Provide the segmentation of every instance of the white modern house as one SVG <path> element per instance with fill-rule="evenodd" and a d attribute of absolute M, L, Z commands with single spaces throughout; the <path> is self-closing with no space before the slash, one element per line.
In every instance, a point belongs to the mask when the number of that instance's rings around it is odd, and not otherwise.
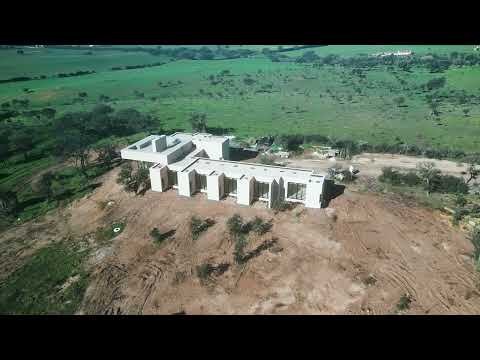
<path fill-rule="evenodd" d="M 313 170 L 300 169 L 233 161 L 229 161 L 229 137 L 200 133 L 191 134 L 185 133 L 176 133 L 170 136 L 162 135 L 151 135 L 121 150 L 121 158 L 151 163 L 150 172 L 152 190 L 160 192 L 175 189 L 179 195 L 189 197 L 198 192 L 206 193 L 208 199 L 218 201 L 226 197 L 236 198 L 237 203 L 243 205 L 250 205 L 256 201 L 266 202 L 269 208 L 277 200 L 302 203 L 308 208 L 321 208 L 324 203 L 324 190 L 325 176 L 314 174 Z"/>

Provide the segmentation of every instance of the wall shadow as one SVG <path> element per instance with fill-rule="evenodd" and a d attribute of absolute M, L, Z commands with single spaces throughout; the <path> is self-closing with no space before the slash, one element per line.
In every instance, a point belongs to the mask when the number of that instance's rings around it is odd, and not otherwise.
<path fill-rule="evenodd" d="M 345 190 L 345 186 L 340 184 L 335 184 L 334 181 L 330 180 L 325 180 L 325 184 L 324 203 L 324 207 L 328 207 L 330 203 L 330 201 L 343 194 Z"/>
<path fill-rule="evenodd" d="M 214 127 L 207 127 L 206 130 L 206 132 L 211 134 L 221 136 L 230 134 L 235 130 L 232 128 Z"/>
<path fill-rule="evenodd" d="M 228 160 L 235 161 L 242 161 L 256 158 L 258 154 L 258 151 L 239 148 L 230 148 L 230 159 Z"/>

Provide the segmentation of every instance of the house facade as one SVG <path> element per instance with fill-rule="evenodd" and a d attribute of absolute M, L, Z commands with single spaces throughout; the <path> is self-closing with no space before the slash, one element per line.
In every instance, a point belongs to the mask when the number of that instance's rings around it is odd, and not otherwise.
<path fill-rule="evenodd" d="M 278 200 L 301 203 L 310 208 L 321 208 L 324 203 L 324 194 L 325 176 L 316 174 L 311 170 L 272 166 L 242 162 L 230 161 L 229 137 L 198 133 L 194 134 L 182 133 L 176 133 L 170 136 L 162 135 L 151 135 L 121 150 L 121 155 L 123 159 L 147 162 L 153 165 L 149 168 L 152 190 L 162 192 L 172 189 L 176 190 L 180 196 L 191 196 L 198 192 L 206 193 L 208 200 L 219 201 L 226 197 L 235 197 L 238 204 L 248 206 L 257 201 L 265 202 L 269 208 Z"/>

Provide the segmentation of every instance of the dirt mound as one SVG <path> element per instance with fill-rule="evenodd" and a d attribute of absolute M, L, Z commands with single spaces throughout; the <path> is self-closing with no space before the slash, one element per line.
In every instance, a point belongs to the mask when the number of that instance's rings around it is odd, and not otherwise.
<path fill-rule="evenodd" d="M 125 193 L 115 181 L 118 169 L 104 175 L 104 184 L 89 196 L 74 203 L 60 215 L 52 216 L 58 223 L 35 231 L 36 238 L 46 239 L 70 234 L 79 239 L 105 225 L 121 220 L 126 224 L 122 233 L 92 255 L 90 266 L 92 280 L 79 313 L 88 314 L 170 314 L 183 312 L 190 314 L 388 314 L 397 312 L 397 305 L 402 295 L 408 295 L 412 302 L 405 312 L 419 314 L 480 314 L 479 278 L 470 255 L 474 249 L 466 237 L 437 213 L 423 208 L 408 206 L 392 198 L 347 191 L 329 204 L 329 210 L 305 209 L 301 207 L 275 215 L 271 210 L 260 207 L 240 207 L 232 201 L 210 202 L 202 194 L 191 198 L 179 197 L 174 190 L 163 193 L 147 192 L 143 197 Z M 250 255 L 246 264 L 237 265 L 233 256 L 235 245 L 227 230 L 226 221 L 236 212 L 249 221 L 255 216 L 274 222 L 271 231 L 263 235 L 249 234 L 245 252 Z M 214 224 L 196 240 L 192 239 L 189 227 L 191 215 L 216 220 Z M 161 233 L 169 232 L 173 235 L 159 245 L 155 245 L 149 233 L 156 226 Z M 214 271 L 205 280 L 197 276 L 198 266 L 208 263 Z M 15 257 L 15 247 L 10 247 L 10 255 Z M 8 244 L 4 238 L 0 244 L 6 249 Z M 51 229 L 59 229 L 55 236 Z"/>

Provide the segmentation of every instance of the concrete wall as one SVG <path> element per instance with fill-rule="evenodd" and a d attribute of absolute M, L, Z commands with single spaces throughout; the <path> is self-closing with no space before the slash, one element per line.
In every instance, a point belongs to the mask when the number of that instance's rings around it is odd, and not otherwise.
<path fill-rule="evenodd" d="M 252 203 L 253 197 L 253 186 L 254 178 L 252 178 L 244 177 L 237 180 L 237 203 L 243 205 L 249 205 Z"/>
<path fill-rule="evenodd" d="M 121 150 L 121 157 L 124 159 L 149 162 L 154 163 L 160 163 L 164 165 L 167 165 L 179 160 L 184 157 L 190 152 L 192 151 L 193 145 L 192 141 L 188 141 L 183 144 L 171 152 L 161 153 L 150 151 L 142 151 L 134 150 L 127 148 Z"/>
<path fill-rule="evenodd" d="M 275 180 L 274 180 L 270 183 L 269 196 L 269 200 L 268 204 L 269 208 L 271 208 L 274 202 L 278 200 L 280 196 L 280 187 L 279 183 Z"/>
<path fill-rule="evenodd" d="M 212 175 L 208 175 L 207 178 L 207 196 L 209 200 L 213 200 L 218 201 L 223 198 L 224 194 L 224 174 L 216 174 Z"/>
<path fill-rule="evenodd" d="M 210 159 L 219 160 L 225 159 L 224 156 L 229 157 L 228 151 L 229 147 L 228 143 L 229 141 L 227 138 L 224 142 L 216 141 L 211 141 L 194 138 L 193 143 L 199 148 L 203 148 Z M 225 156 L 224 153 L 226 150 L 227 154 Z"/>
<path fill-rule="evenodd" d="M 321 208 L 323 201 L 324 177 L 311 175 L 308 184 L 307 182 L 306 193 L 305 206 L 311 208 Z"/>
<path fill-rule="evenodd" d="M 155 165 L 149 169 L 150 174 L 151 186 L 152 191 L 155 191 L 162 192 L 168 187 L 167 166 Z"/>
<path fill-rule="evenodd" d="M 193 147 L 193 142 L 189 141 L 180 146 L 172 152 L 164 155 L 164 164 L 170 164 L 181 159 L 182 158 L 192 151 Z"/>
<path fill-rule="evenodd" d="M 177 173 L 178 183 L 178 195 L 190 197 L 193 193 L 195 189 L 195 171 L 193 170 L 187 171 L 189 170 L 180 172 Z"/>
<path fill-rule="evenodd" d="M 161 135 L 158 139 L 152 140 L 152 151 L 155 152 L 160 152 L 167 148 L 167 138 L 165 135 Z"/>

